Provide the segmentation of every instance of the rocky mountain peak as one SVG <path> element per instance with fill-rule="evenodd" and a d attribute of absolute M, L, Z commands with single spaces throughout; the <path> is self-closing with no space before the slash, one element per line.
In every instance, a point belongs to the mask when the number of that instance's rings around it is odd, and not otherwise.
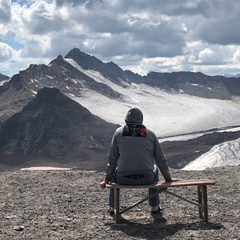
<path fill-rule="evenodd" d="M 78 157 L 78 160 L 83 158 L 86 154 L 86 152 L 91 150 L 94 155 L 94 149 L 106 151 L 110 143 L 112 135 L 117 126 L 107 122 L 96 116 L 91 114 L 91 112 L 76 102 L 70 99 L 63 94 L 56 88 L 42 88 L 32 100 L 25 106 L 21 112 L 15 114 L 4 123 L 0 128 L 0 152 L 7 154 L 42 154 L 53 158 L 62 159 L 60 158 L 71 156 L 71 159 Z"/>
<path fill-rule="evenodd" d="M 69 52 L 69 53 L 64 57 L 68 59 L 72 59 L 76 62 L 81 66 L 86 69 L 99 69 L 104 63 L 95 57 L 85 53 L 81 51 L 77 48 L 75 48 L 70 51 Z"/>
<path fill-rule="evenodd" d="M 85 69 L 89 69 L 100 72 L 105 78 L 109 79 L 114 82 L 123 86 L 123 81 L 126 81 L 126 76 L 125 78 L 124 72 L 119 66 L 112 62 L 108 63 L 105 63 L 95 57 L 88 54 L 81 52 L 78 48 L 74 48 L 64 57 L 72 59 Z"/>
<path fill-rule="evenodd" d="M 54 110 L 55 106 L 61 101 L 65 104 L 64 102 L 68 100 L 68 99 L 65 95 L 61 94 L 59 89 L 55 88 L 51 88 L 43 87 L 43 88 L 39 90 L 35 98 L 33 98 L 33 100 L 29 102 L 29 104 L 24 107 L 24 110 L 31 110 L 36 111 L 36 110 L 41 108 L 44 109 L 49 109 Z M 59 98 L 58 96 L 59 94 Z"/>

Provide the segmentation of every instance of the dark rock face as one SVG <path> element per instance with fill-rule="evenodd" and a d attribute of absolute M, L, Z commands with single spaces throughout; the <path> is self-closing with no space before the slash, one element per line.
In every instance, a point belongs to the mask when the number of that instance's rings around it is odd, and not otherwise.
<path fill-rule="evenodd" d="M 81 66 L 86 69 L 89 69 L 94 70 L 100 72 L 103 76 L 120 85 L 122 85 L 122 82 L 127 80 L 126 79 L 124 73 L 124 72 L 119 66 L 112 62 L 106 64 L 101 61 L 95 57 L 90 55 L 86 54 L 78 49 L 74 47 L 65 57 L 65 58 L 69 58 L 74 60 L 75 61 Z"/>
<path fill-rule="evenodd" d="M 0 73 L 0 82 L 6 80 L 10 79 L 9 78 L 9 77 Z"/>
<path fill-rule="evenodd" d="M 30 86 L 28 86 L 22 77 L 18 74 L 15 74 L 10 81 L 6 83 L 2 86 L 0 86 L 0 125 L 4 122 L 15 113 L 21 111 L 26 104 L 32 99 L 34 95 L 33 90 L 31 90 Z"/>
<path fill-rule="evenodd" d="M 172 91 L 179 92 L 183 91 L 186 94 L 192 95 L 205 98 L 227 99 L 231 99 L 232 96 L 240 96 L 240 78 L 226 78 L 222 76 L 208 76 L 201 73 L 184 72 L 162 73 L 152 72 L 147 75 L 146 80 L 149 84 L 158 87 L 167 91 Z"/>
<path fill-rule="evenodd" d="M 0 128 L 0 152 L 3 152 L 7 154 L 43 154 L 55 158 L 61 158 L 69 156 L 73 157 L 80 156 L 85 152 L 96 149 L 106 151 L 110 144 L 112 135 L 117 127 L 118 126 L 104 121 L 98 117 L 93 115 L 85 108 L 79 104 L 63 95 L 57 88 L 42 88 L 38 93 L 34 99 L 30 101 L 28 105 L 24 107 L 22 111 L 14 115 L 3 124 Z"/>

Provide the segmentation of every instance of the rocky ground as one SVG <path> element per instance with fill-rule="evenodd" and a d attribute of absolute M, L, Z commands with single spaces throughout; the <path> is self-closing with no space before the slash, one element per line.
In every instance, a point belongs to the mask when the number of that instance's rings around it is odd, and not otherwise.
<path fill-rule="evenodd" d="M 77 170 L 63 171 L 0 171 L 0 178 L 1 183 L 0 190 L 0 240 L 10 240 L 25 239 L 29 240 L 86 239 L 185 239 L 240 239 L 240 227 L 239 223 L 240 209 L 240 167 L 226 167 L 201 171 L 191 171 L 171 170 L 173 176 L 178 178 L 187 179 L 209 178 L 217 180 L 217 184 L 208 188 L 209 212 L 209 223 L 205 225 L 198 216 L 198 208 L 174 197 L 165 193 L 161 194 L 163 214 L 153 217 L 149 212 L 149 208 L 146 202 L 122 215 L 121 224 L 115 224 L 114 219 L 106 213 L 108 208 L 107 203 L 108 190 L 99 189 L 99 182 L 105 177 L 103 172 L 90 172 Z M 121 198 L 126 206 L 139 200 L 141 196 L 147 194 L 146 189 L 126 190 L 121 191 Z M 196 187 L 183 187 L 170 190 L 190 199 L 197 199 Z M 22 231 L 15 230 L 14 226 L 24 226 Z"/>

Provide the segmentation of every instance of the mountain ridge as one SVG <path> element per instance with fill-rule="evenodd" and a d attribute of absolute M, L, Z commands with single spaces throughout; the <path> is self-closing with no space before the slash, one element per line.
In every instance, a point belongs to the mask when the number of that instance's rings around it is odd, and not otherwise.
<path fill-rule="evenodd" d="M 44 88 L 38 91 L 37 95 L 19 112 L 15 114 L 0 126 L 0 151 L 8 155 L 14 155 L 18 154 L 31 155 L 35 154 L 49 157 L 58 160 L 65 159 L 70 164 L 74 159 L 83 160 L 88 152 L 92 151 L 92 158 L 95 153 L 96 158 L 99 153 L 107 151 L 114 131 L 118 126 L 107 122 L 94 115 L 88 110 L 76 102 L 67 97 L 56 88 Z"/>
<path fill-rule="evenodd" d="M 113 89 L 109 86 L 101 81 L 97 81 L 72 65 L 66 60 L 71 59 L 84 69 L 100 72 L 99 73 L 104 77 L 110 81 L 124 88 L 134 84 L 143 84 L 170 93 L 187 94 L 198 97 L 207 98 L 213 98 L 226 100 L 230 100 L 236 96 L 240 97 L 240 78 L 226 78 L 222 76 L 208 76 L 201 73 L 185 72 L 162 73 L 152 72 L 146 76 L 142 76 L 134 73 L 128 70 L 123 71 L 119 66 L 112 62 L 108 63 L 104 63 L 95 57 L 82 52 L 78 49 L 74 48 L 64 58 L 60 55 L 55 59 L 51 61 L 48 65 L 42 64 L 30 64 L 29 68 L 21 71 L 13 76 L 4 86 L 0 86 L 0 99 L 2 103 L 9 102 L 8 106 L 13 106 L 5 115 L 6 106 L 2 107 L 0 104 L 0 112 L 2 113 L 0 117 L 0 122 L 4 121 L 14 113 L 14 103 L 16 107 L 16 112 L 20 110 L 42 87 L 58 87 L 63 93 L 81 97 L 81 91 L 87 89 L 100 93 L 107 97 L 121 99 L 122 94 Z M 15 95 L 18 95 L 18 104 L 15 104 L 16 100 L 11 99 L 12 93 L 15 89 Z M 22 89 L 22 92 L 17 90 Z"/>
<path fill-rule="evenodd" d="M 180 135 L 183 133 L 188 133 L 208 130 L 200 124 L 206 122 L 206 115 L 209 122 L 208 129 L 217 129 L 228 126 L 239 126 L 238 119 L 233 119 L 240 114 L 238 102 L 230 100 L 235 96 L 240 97 L 238 86 L 235 90 L 233 86 L 237 81 L 237 87 L 240 82 L 240 78 L 209 77 L 201 73 L 184 72 L 172 73 L 161 73 L 151 72 L 146 76 L 142 76 L 134 73 L 128 70 L 123 70 L 113 62 L 105 63 L 95 57 L 82 52 L 78 49 L 72 49 L 65 57 L 59 56 L 47 65 L 43 64 L 30 64 L 29 68 L 16 74 L 7 82 L 0 86 L 0 129 L 4 128 L 6 123 L 13 116 L 25 113 L 41 90 L 45 89 L 59 89 L 59 92 L 65 96 L 65 102 L 72 100 L 86 109 L 90 110 L 92 114 L 101 118 L 101 122 L 107 122 L 112 124 L 116 127 L 123 122 L 125 114 L 130 107 L 135 106 L 145 109 L 145 122 L 147 126 L 153 127 L 153 130 L 158 130 L 157 134 L 164 136 L 163 130 L 165 130 L 165 135 L 168 136 L 168 130 L 172 131 L 170 135 Z M 55 157 L 65 156 L 66 150 L 65 153 L 61 153 L 62 149 L 53 144 L 52 153 L 48 156 Z M 186 154 L 181 153 L 188 158 L 182 161 L 190 161 L 195 155 L 190 153 L 200 149 L 196 148 L 186 150 Z M 173 166 L 179 165 L 174 161 L 180 156 L 176 153 L 180 150 L 176 148 L 173 152 L 172 156 Z M 93 160 L 97 155 L 92 149 L 85 154 L 83 158 L 91 155 Z M 101 154 L 101 159 L 106 159 L 107 149 L 106 144 L 104 150 Z M 173 143 L 166 146 L 167 152 L 172 150 Z M 79 148 L 84 149 L 84 140 Z M 113 132 L 113 127 L 110 134 L 103 133 L 109 137 Z M 43 115 L 46 107 L 40 110 Z M 194 118 L 190 118 L 189 114 L 194 114 Z M 74 136 L 74 131 L 70 128 L 69 130 Z M 71 158 L 74 160 L 76 155 L 72 154 Z M 29 153 L 25 148 L 25 153 L 32 154 L 30 150 Z M 14 143 L 13 147 L 10 151 L 14 152 Z M 56 135 L 61 143 L 60 136 Z M 37 123 L 38 129 L 42 127 Z M 167 118 L 166 113 L 170 115 Z M 224 117 L 222 113 L 227 114 Z M 234 106 L 230 102 L 234 102 Z M 87 120 L 86 124 L 90 124 Z M 101 150 L 100 146 L 97 150 Z M 24 151 L 20 151 L 23 155 Z M 39 153 L 33 151 L 34 154 Z M 35 108 L 40 107 L 36 105 Z"/>

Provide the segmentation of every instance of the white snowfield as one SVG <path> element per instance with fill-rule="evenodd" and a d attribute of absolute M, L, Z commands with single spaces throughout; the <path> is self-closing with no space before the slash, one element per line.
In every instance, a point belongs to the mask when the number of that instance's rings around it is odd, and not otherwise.
<path fill-rule="evenodd" d="M 232 141 L 225 142 L 215 146 L 208 152 L 202 155 L 198 158 L 186 165 L 182 170 L 203 170 L 207 168 L 220 167 L 227 166 L 240 166 L 240 137 L 239 139 Z"/>
<path fill-rule="evenodd" d="M 54 171 L 59 170 L 72 170 L 72 168 L 67 168 L 53 167 L 49 167 L 44 166 L 40 167 L 36 167 L 22 168 L 19 170 L 37 170 L 41 171 L 45 170 L 43 171 L 56 170 Z"/>
<path fill-rule="evenodd" d="M 128 110 L 133 107 L 137 107 L 142 110 L 144 117 L 144 124 L 153 130 L 159 138 L 181 134 L 185 134 L 215 128 L 240 125 L 240 97 L 233 100 L 222 100 L 201 98 L 188 95 L 181 93 L 168 93 L 163 91 L 158 88 L 154 88 L 144 84 L 141 85 L 132 83 L 131 85 L 125 83 L 125 87 L 122 87 L 112 82 L 104 77 L 97 71 L 83 69 L 73 59 L 64 59 L 69 63 L 76 68 L 92 78 L 96 81 L 104 83 L 123 96 L 119 99 L 111 99 L 102 95 L 97 92 L 88 90 L 84 92 L 84 89 L 81 93 L 82 95 L 80 98 L 69 94 L 69 97 L 78 102 L 83 106 L 90 110 L 94 114 L 109 122 L 122 125 Z"/>
<path fill-rule="evenodd" d="M 195 132 L 219 128 L 227 128 L 233 126 L 240 126 L 240 98 L 236 98 L 231 100 L 222 100 L 201 98 L 187 95 L 182 91 L 179 93 L 168 93 L 156 88 L 143 84 L 139 85 L 134 83 L 130 84 L 124 83 L 126 87 L 122 87 L 112 82 L 104 77 L 97 71 L 83 69 L 73 59 L 64 59 L 69 63 L 76 68 L 92 78 L 96 81 L 104 83 L 122 95 L 120 99 L 111 99 L 102 95 L 97 92 L 82 91 L 82 98 L 71 95 L 69 97 L 78 102 L 83 106 L 90 110 L 94 114 L 109 122 L 119 124 L 124 124 L 125 115 L 130 108 L 137 107 L 142 110 L 144 117 L 144 124 L 155 132 L 160 141 L 173 140 L 185 140 L 202 135 Z M 239 165 L 240 158 L 239 143 L 239 138 L 238 140 L 221 144 L 216 146 L 210 151 L 197 159 L 184 168 L 184 170 L 202 170 L 206 168 L 230 165 Z M 230 129 L 236 132 L 239 128 Z"/>
<path fill-rule="evenodd" d="M 0 86 L 3 86 L 5 82 L 8 82 L 10 80 L 2 80 L 4 81 L 0 81 Z"/>

